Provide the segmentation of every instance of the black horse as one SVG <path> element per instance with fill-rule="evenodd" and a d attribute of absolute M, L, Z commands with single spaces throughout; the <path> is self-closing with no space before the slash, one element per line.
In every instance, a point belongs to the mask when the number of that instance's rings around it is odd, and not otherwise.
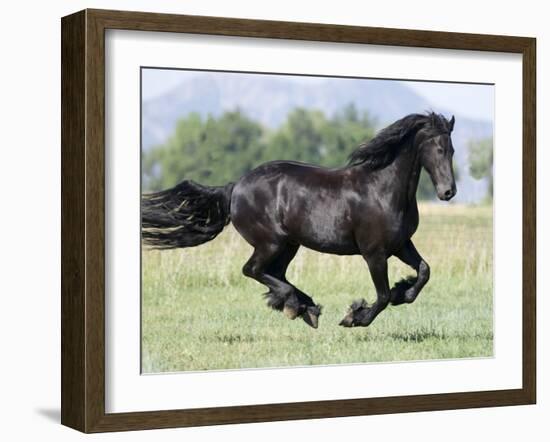
<path fill-rule="evenodd" d="M 352 153 L 348 164 L 342 168 L 330 169 L 298 162 L 276 161 L 266 163 L 247 173 L 236 182 L 219 187 L 203 186 L 191 181 L 184 181 L 168 190 L 142 196 L 142 237 L 145 243 L 153 247 L 163 249 L 195 246 L 214 239 L 230 221 L 255 251 L 243 268 L 243 273 L 267 286 L 268 305 L 293 319 L 299 316 L 316 329 L 321 309 L 311 298 L 288 281 L 285 276 L 287 268 L 301 245 L 320 252 L 342 255 L 361 255 L 367 263 L 377 292 L 377 300 L 371 307 L 363 300 L 355 301 L 339 325 L 347 327 L 369 325 L 388 304 L 412 303 L 429 279 L 430 270 L 411 240 L 419 221 L 416 193 L 422 166 L 427 171 L 441 200 L 448 201 L 457 193 L 452 164 L 453 149 L 451 135 L 454 125 L 454 115 L 449 121 L 439 114 L 410 114 L 382 130 L 371 140 L 361 145 Z M 388 282 L 387 259 L 394 255 L 417 271 L 417 277 L 400 281 L 391 290 Z"/>

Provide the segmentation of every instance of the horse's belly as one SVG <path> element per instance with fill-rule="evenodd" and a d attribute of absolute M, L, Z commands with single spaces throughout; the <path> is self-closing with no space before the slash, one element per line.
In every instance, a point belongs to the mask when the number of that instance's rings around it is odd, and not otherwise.
<path fill-rule="evenodd" d="M 331 254 L 342 255 L 355 255 L 360 253 L 355 242 L 353 241 L 346 241 L 332 242 L 324 240 L 320 241 L 315 241 L 310 238 L 306 238 L 297 242 L 308 248 L 319 252 Z"/>
<path fill-rule="evenodd" d="M 301 222 L 290 234 L 290 239 L 309 248 L 320 252 L 344 255 L 351 255 L 359 253 L 353 232 L 345 217 L 331 217 L 325 213 L 323 214 L 315 214 L 316 216 L 302 218 Z"/>

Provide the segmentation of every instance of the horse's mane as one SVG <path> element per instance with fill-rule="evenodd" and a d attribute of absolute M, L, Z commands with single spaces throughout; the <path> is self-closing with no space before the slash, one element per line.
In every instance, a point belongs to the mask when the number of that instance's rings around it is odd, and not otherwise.
<path fill-rule="evenodd" d="M 422 126 L 426 125 L 428 130 L 433 131 L 434 135 L 444 133 L 449 133 L 452 129 L 451 123 L 442 115 L 432 112 L 425 114 L 410 114 L 401 119 L 396 121 L 380 131 L 375 137 L 370 140 L 359 145 L 357 149 L 349 155 L 348 167 L 362 164 L 367 165 L 369 169 L 373 170 L 382 168 L 393 162 L 404 140 L 410 135 L 419 130 Z"/>

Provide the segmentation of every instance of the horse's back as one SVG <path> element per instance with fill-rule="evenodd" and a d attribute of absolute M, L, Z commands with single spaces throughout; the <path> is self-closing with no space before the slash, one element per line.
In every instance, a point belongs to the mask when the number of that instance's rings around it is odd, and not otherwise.
<path fill-rule="evenodd" d="M 326 192 L 326 189 L 334 190 L 342 186 L 342 178 L 339 169 L 330 169 L 315 165 L 293 161 L 273 161 L 262 164 L 241 177 L 234 186 L 232 202 L 239 204 L 240 200 L 250 201 L 255 199 L 278 198 L 279 202 L 286 194 L 289 198 L 292 194 L 307 192 L 310 196 L 319 192 Z M 262 202 L 267 203 L 272 200 L 267 200 Z"/>
<path fill-rule="evenodd" d="M 331 253 L 352 254 L 357 252 L 350 223 L 351 219 L 349 203 L 342 195 L 345 179 L 341 170 L 325 168 L 297 162 L 275 161 L 262 165 L 246 174 L 237 182 L 233 191 L 231 206 L 231 219 L 238 231 L 252 244 L 261 241 L 288 241 L 298 243 L 310 248 Z"/>

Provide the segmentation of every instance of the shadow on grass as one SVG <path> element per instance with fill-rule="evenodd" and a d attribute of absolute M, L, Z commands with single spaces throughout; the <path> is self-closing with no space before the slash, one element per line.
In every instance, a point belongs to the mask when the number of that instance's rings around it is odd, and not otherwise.
<path fill-rule="evenodd" d="M 440 330 L 428 329 L 420 329 L 418 330 L 383 333 L 376 335 L 358 335 L 355 340 L 359 342 L 371 342 L 383 339 L 387 339 L 395 341 L 418 343 L 421 343 L 427 340 L 437 340 L 441 341 L 453 339 L 468 340 L 493 340 L 493 333 L 472 333 L 474 334 L 462 333 L 451 334 Z"/>
<path fill-rule="evenodd" d="M 257 336 L 250 335 L 246 335 L 235 333 L 230 333 L 228 334 L 216 334 L 209 336 L 203 335 L 199 337 L 199 341 L 204 343 L 211 342 L 223 343 L 227 344 L 250 343 L 258 342 L 259 340 Z"/>
<path fill-rule="evenodd" d="M 399 340 L 405 342 L 412 342 L 419 343 L 425 341 L 429 339 L 444 340 L 451 338 L 452 337 L 444 332 L 435 330 L 420 329 L 422 330 L 411 331 L 407 332 L 393 332 L 389 334 L 389 337 L 394 340 Z"/>

